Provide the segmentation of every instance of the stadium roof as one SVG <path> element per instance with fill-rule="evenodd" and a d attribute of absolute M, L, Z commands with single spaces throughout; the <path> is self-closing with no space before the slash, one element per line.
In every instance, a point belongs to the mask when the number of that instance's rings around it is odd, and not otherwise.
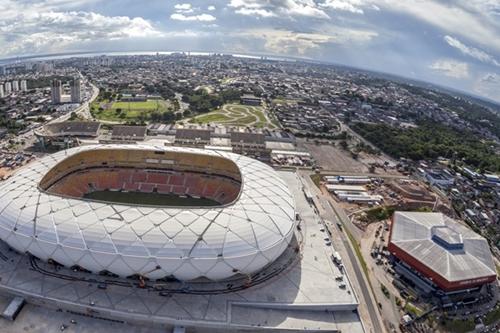
<path fill-rule="evenodd" d="M 451 282 L 473 279 L 496 275 L 496 270 L 487 241 L 481 236 L 454 220 L 440 213 L 402 212 L 395 212 L 391 232 L 391 243 L 408 254 L 433 271 Z"/>
<path fill-rule="evenodd" d="M 243 142 L 241 143 L 256 144 L 265 144 L 265 136 L 263 133 L 245 132 L 232 131 L 230 134 L 231 139 L 232 143 L 238 143 Z"/>
<path fill-rule="evenodd" d="M 95 145 L 75 148 L 49 155 L 23 167 L 12 177 L 0 186 L 0 238 L 21 253 L 28 252 L 44 260 L 51 258 L 66 266 L 78 265 L 94 272 L 106 270 L 122 276 L 140 274 L 155 279 L 171 275 L 181 280 L 189 280 L 204 276 L 213 279 L 223 279 L 238 273 L 250 274 L 259 270 L 279 257 L 287 247 L 293 235 L 295 223 L 295 207 L 293 199 L 285 183 L 272 168 L 256 160 L 237 154 L 188 148 L 151 146 L 147 145 Z M 227 206 L 194 208 L 160 207 L 105 203 L 59 196 L 41 191 L 38 185 L 40 181 L 49 170 L 69 156 L 84 151 L 106 149 L 143 150 L 188 153 L 227 158 L 236 164 L 241 174 L 241 193 L 237 200 Z"/>
<path fill-rule="evenodd" d="M 97 122 L 73 121 L 63 122 L 48 124 L 44 126 L 37 134 L 43 136 L 53 137 L 62 136 L 83 136 L 96 137 L 100 128 L 101 123 Z"/>
<path fill-rule="evenodd" d="M 176 130 L 176 134 L 175 135 L 176 139 L 182 139 L 193 140 L 198 139 L 206 141 L 209 141 L 211 137 L 211 130 L 207 129 L 198 129 L 180 128 Z"/>
<path fill-rule="evenodd" d="M 146 136 L 147 128 L 146 126 L 127 126 L 115 125 L 117 126 L 113 126 L 112 133 L 112 139 L 135 139 L 144 140 L 145 136 Z"/>

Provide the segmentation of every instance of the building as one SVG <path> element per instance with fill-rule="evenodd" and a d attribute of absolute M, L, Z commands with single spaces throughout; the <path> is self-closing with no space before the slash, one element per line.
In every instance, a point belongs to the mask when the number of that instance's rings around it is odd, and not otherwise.
<path fill-rule="evenodd" d="M 341 175 L 337 175 L 333 176 L 324 176 L 324 180 L 329 184 L 343 184 L 362 185 L 366 185 L 371 183 L 372 182 L 371 178 L 363 176 Z"/>
<path fill-rule="evenodd" d="M 395 212 L 392 221 L 388 249 L 396 260 L 396 271 L 412 282 L 421 289 L 429 292 L 438 290 L 447 293 L 473 289 L 496 280 L 496 268 L 486 239 L 454 220 L 440 213 L 402 212 Z"/>
<path fill-rule="evenodd" d="M 28 91 L 27 82 L 26 80 L 21 80 L 20 83 L 20 87 L 21 91 L 25 92 Z"/>
<path fill-rule="evenodd" d="M 5 82 L 4 87 L 5 91 L 5 95 L 10 95 L 12 91 L 12 86 L 11 82 Z"/>
<path fill-rule="evenodd" d="M 96 138 L 99 134 L 101 124 L 97 122 L 69 121 L 70 122 L 64 122 L 48 124 L 44 126 L 39 130 L 35 130 L 35 134 L 41 146 L 44 147 L 50 145 L 62 148 L 67 148 L 79 145 L 79 140 L 85 138 Z"/>
<path fill-rule="evenodd" d="M 12 91 L 15 92 L 19 91 L 19 82 L 17 80 L 13 80 L 12 83 Z"/>
<path fill-rule="evenodd" d="M 148 96 L 143 94 L 122 94 L 122 96 L 120 100 L 123 102 L 144 102 L 148 100 Z"/>
<path fill-rule="evenodd" d="M 93 273 L 108 272 L 124 277 L 138 275 L 154 280 L 168 277 L 186 281 L 203 277 L 212 280 L 223 280 L 237 275 L 250 276 L 272 263 L 287 249 L 293 237 L 296 224 L 295 204 L 291 192 L 275 170 L 262 162 L 236 154 L 188 148 L 135 145 L 94 145 L 77 147 L 41 158 L 23 168 L 14 176 L 0 185 L 0 238 L 19 253 L 29 253 L 43 261 L 52 260 L 66 267 L 77 265 Z M 85 198 L 85 194 L 104 190 L 133 191 L 152 195 L 160 193 L 186 197 L 211 198 L 218 205 L 192 206 L 124 204 L 109 200 L 104 204 Z M 38 205 L 41 196 L 46 204 Z"/>
<path fill-rule="evenodd" d="M 131 142 L 144 141 L 146 136 L 147 130 L 147 126 L 113 126 L 111 138 L 112 141 Z"/>
<path fill-rule="evenodd" d="M 5 96 L 4 88 L 3 84 L 0 84 L 0 98 L 4 98 Z"/>
<path fill-rule="evenodd" d="M 194 147 L 203 147 L 211 144 L 211 131 L 208 129 L 195 129 L 177 128 L 175 135 L 175 140 L 174 142 L 176 145 Z"/>
<path fill-rule="evenodd" d="M 240 103 L 244 105 L 259 106 L 262 104 L 262 99 L 253 95 L 242 95 L 240 98 Z"/>
<path fill-rule="evenodd" d="M 81 103 L 81 81 L 79 78 L 75 78 L 71 83 L 71 102 L 74 103 Z"/>
<path fill-rule="evenodd" d="M 53 63 L 39 62 L 40 63 L 36 63 L 34 67 L 36 72 L 46 73 L 50 72 L 54 70 L 54 66 Z"/>
<path fill-rule="evenodd" d="M 446 188 L 452 186 L 454 183 L 454 179 L 451 175 L 444 171 L 440 170 L 428 170 L 425 172 L 425 176 L 431 185 Z"/>
<path fill-rule="evenodd" d="M 270 159 L 270 150 L 266 148 L 265 139 L 265 135 L 261 133 L 243 132 L 234 131 L 230 133 L 231 143 L 234 152 L 239 154 L 250 155 L 262 159 Z"/>
<path fill-rule="evenodd" d="M 61 104 L 62 100 L 62 84 L 60 80 L 54 80 L 52 81 L 51 92 L 51 98 L 52 104 Z"/>

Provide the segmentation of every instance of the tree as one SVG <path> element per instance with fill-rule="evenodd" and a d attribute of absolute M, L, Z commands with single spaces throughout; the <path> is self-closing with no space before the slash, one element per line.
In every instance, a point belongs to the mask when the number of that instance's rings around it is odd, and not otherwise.
<path fill-rule="evenodd" d="M 342 149 L 346 150 L 348 149 L 348 145 L 347 141 L 343 140 L 341 142 L 340 140 L 340 145 Z"/>

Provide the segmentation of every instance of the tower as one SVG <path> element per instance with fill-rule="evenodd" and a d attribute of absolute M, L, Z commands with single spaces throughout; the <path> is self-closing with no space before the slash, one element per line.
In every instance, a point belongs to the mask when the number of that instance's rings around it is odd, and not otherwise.
<path fill-rule="evenodd" d="M 20 87 L 21 91 L 26 92 L 28 90 L 27 85 L 27 81 L 25 80 L 21 80 L 20 85 Z"/>
<path fill-rule="evenodd" d="M 5 82 L 4 87 L 5 91 L 5 95 L 10 95 L 10 94 L 12 91 L 12 87 L 11 82 Z"/>
<path fill-rule="evenodd" d="M 62 88 L 62 84 L 60 80 L 55 79 L 55 80 L 52 81 L 51 92 L 52 105 L 53 104 L 61 104 Z"/>
<path fill-rule="evenodd" d="M 81 82 L 79 78 L 75 78 L 71 83 L 71 102 L 74 103 L 81 103 Z"/>

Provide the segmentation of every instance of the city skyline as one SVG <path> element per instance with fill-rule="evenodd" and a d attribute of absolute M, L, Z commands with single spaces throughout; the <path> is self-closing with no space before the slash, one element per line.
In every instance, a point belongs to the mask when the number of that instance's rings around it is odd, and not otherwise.
<path fill-rule="evenodd" d="M 14 2 L 10 0 L 1 0 L 0 4 L 4 9 L 0 15 L 2 19 L 1 58 L 51 53 L 113 50 L 118 51 L 197 51 L 277 55 L 312 59 L 394 74 L 450 87 L 499 101 L 500 81 L 500 26 L 499 22 L 500 4 L 488 0 L 456 1 L 330 0 L 298 0 L 264 1 L 257 0 L 197 1 L 148 2 L 147 6 L 128 1 L 82 0 L 78 1 L 56 0 Z"/>

